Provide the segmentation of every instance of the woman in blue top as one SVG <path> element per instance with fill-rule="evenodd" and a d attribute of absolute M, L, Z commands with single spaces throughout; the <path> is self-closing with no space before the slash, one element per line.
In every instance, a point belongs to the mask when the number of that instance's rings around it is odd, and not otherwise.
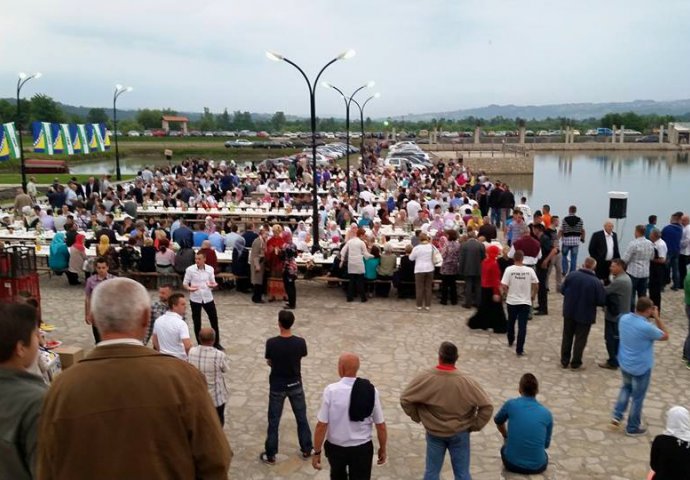
<path fill-rule="evenodd" d="M 69 250 L 66 244 L 64 232 L 57 232 L 50 244 L 48 264 L 51 270 L 60 275 L 62 272 L 67 270 L 69 265 Z"/>
<path fill-rule="evenodd" d="M 380 250 L 378 246 L 372 245 L 370 252 L 373 257 L 364 259 L 365 270 L 366 290 L 370 297 L 372 298 L 375 286 L 375 282 L 377 278 L 377 268 L 380 264 L 381 260 Z"/>

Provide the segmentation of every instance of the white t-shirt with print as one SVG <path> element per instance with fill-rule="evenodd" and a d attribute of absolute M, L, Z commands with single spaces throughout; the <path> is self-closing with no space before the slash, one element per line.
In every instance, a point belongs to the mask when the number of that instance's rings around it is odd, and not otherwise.
<path fill-rule="evenodd" d="M 506 268 L 500 284 L 508 286 L 508 291 L 506 303 L 510 305 L 532 305 L 532 299 L 531 292 L 532 284 L 538 284 L 539 282 L 535 271 L 531 267 L 514 265 Z"/>

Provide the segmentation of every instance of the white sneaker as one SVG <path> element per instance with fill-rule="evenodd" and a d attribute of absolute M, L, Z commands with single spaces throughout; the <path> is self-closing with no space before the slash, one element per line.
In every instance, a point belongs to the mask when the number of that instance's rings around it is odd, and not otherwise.
<path fill-rule="evenodd" d="M 417 307 L 417 310 L 420 311 L 422 310 L 422 307 Z"/>
<path fill-rule="evenodd" d="M 429 311 L 431 309 L 429 308 L 431 307 L 427 306 L 425 307 L 424 307 L 426 311 Z"/>

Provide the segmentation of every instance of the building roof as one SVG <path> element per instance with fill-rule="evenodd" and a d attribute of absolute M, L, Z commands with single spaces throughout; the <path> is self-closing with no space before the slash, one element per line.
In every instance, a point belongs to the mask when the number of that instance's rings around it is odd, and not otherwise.
<path fill-rule="evenodd" d="M 179 116 L 162 116 L 162 120 L 164 121 L 173 122 L 189 122 L 189 120 L 187 117 Z"/>

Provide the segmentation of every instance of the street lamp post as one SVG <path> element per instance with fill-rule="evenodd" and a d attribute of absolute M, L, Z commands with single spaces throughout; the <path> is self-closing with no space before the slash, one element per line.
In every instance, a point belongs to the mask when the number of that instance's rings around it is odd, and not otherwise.
<path fill-rule="evenodd" d="M 119 154 L 118 142 L 117 119 L 117 111 L 116 104 L 117 100 L 123 93 L 130 92 L 134 89 L 131 86 L 125 87 L 119 84 L 117 84 L 114 91 L 113 98 L 113 131 L 115 143 L 116 167 L 116 177 L 117 181 L 122 181 Z"/>
<path fill-rule="evenodd" d="M 316 253 L 319 249 L 319 226 L 318 203 L 318 187 L 316 177 L 316 118 L 315 95 L 315 88 L 323 72 L 331 65 L 339 60 L 345 60 L 351 58 L 355 55 L 355 51 L 350 49 L 329 61 L 326 65 L 322 67 L 312 84 L 302 68 L 292 61 L 280 54 L 266 51 L 267 58 L 274 61 L 284 61 L 297 69 L 304 78 L 308 86 L 310 97 L 310 110 L 311 122 L 312 144 L 312 161 L 313 195 L 312 202 L 313 214 L 312 222 L 313 232 L 313 240 L 312 253 Z"/>
<path fill-rule="evenodd" d="M 16 129 L 19 140 L 19 144 L 20 164 L 22 188 L 25 194 L 27 192 L 26 169 L 23 148 L 21 114 L 20 93 L 23 86 L 30 80 L 35 78 L 36 79 L 40 78 L 42 75 L 39 71 L 37 73 L 30 75 L 23 73 L 19 73 L 18 78 L 16 92 Z"/>
<path fill-rule="evenodd" d="M 347 193 L 351 194 L 350 163 L 350 105 L 353 100 L 355 95 L 364 88 L 372 88 L 375 84 L 374 80 L 369 82 L 359 87 L 348 97 L 338 88 L 328 82 L 323 83 L 324 87 L 333 89 L 340 94 L 345 103 L 346 109 L 346 177 Z"/>
<path fill-rule="evenodd" d="M 358 108 L 360 112 L 360 127 L 361 131 L 360 146 L 360 152 L 362 156 L 362 160 L 364 161 L 364 118 L 363 113 L 366 106 L 368 102 L 375 98 L 379 98 L 381 94 L 377 92 L 373 95 L 367 98 L 361 105 L 355 100 L 352 100 Z"/>

